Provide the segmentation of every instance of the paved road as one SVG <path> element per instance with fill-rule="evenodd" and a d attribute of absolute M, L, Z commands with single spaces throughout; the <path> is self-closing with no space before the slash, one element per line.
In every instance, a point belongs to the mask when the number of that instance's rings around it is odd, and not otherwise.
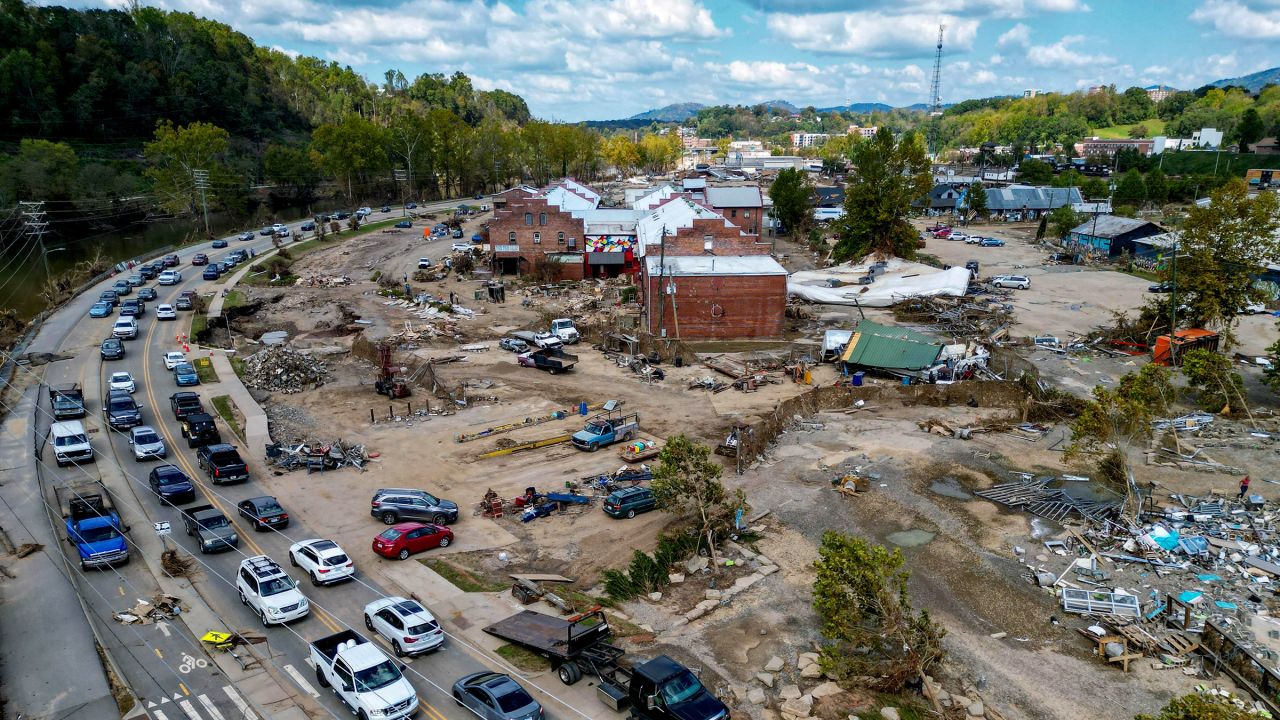
<path fill-rule="evenodd" d="M 188 261 L 194 252 L 205 252 L 215 259 L 238 247 L 253 248 L 260 253 L 270 249 L 267 239 L 256 236 L 252 242 L 231 241 L 227 250 L 213 250 L 205 243 L 181 251 L 184 282 L 174 286 L 156 288 L 159 296 L 143 320 L 139 339 L 126 343 L 128 356 L 120 361 L 101 361 L 95 347 L 108 334 L 111 320 L 88 318 L 84 310 L 100 289 L 90 290 L 65 313 L 78 313 L 79 320 L 68 324 L 61 349 L 75 358 L 55 363 L 48 370 L 49 382 L 80 381 L 89 404 L 89 420 L 102 429 L 93 438 L 98 453 L 114 452 L 125 475 L 107 479 L 108 487 L 127 499 L 135 492 L 140 501 L 131 507 L 133 533 L 149 532 L 152 521 L 167 520 L 175 527 L 181 527 L 177 510 L 163 507 L 147 496 L 146 475 L 153 464 L 135 463 L 124 435 L 109 432 L 100 420 L 105 373 L 125 369 L 137 378 L 145 422 L 161 432 L 170 450 L 169 460 L 197 481 L 204 496 L 196 501 L 213 503 L 233 518 L 237 501 L 264 493 L 255 482 L 214 488 L 206 485 L 168 410 L 168 396 L 179 389 L 159 358 L 175 346 L 174 335 L 189 326 L 185 312 L 177 322 L 156 322 L 153 306 L 172 301 L 185 289 L 221 290 L 222 286 L 204 283 Z M 146 626 L 143 638 L 119 637 L 126 654 L 137 662 L 122 662 L 122 669 L 156 720 L 241 717 L 236 699 L 227 694 L 224 680 L 195 668 L 190 674 L 172 670 L 194 639 L 171 628 L 171 637 L 164 638 L 156 626 Z M 366 577 L 361 578 L 366 585 L 351 582 L 337 587 L 303 589 L 314 605 L 311 616 L 286 628 L 274 627 L 266 631 L 272 661 L 302 693 L 315 697 L 336 717 L 345 717 L 346 709 L 329 693 L 321 694 L 308 661 L 307 642 L 351 626 L 363 632 L 362 608 L 385 591 Z M 242 543 L 237 552 L 196 556 L 205 566 L 201 592 L 215 611 L 238 629 L 254 629 L 259 619 L 238 602 L 233 578 L 242 557 L 263 553 L 286 563 L 288 545 L 298 539 L 324 535 L 321 529 L 310 530 L 311 520 L 293 516 L 286 531 L 257 534 L 236 519 Z M 431 656 L 407 661 L 408 674 L 424 704 L 421 716 L 436 720 L 471 717 L 447 699 L 448 687 L 457 677 L 484 667 L 461 647 L 453 646 Z M 121 598 L 126 607 L 134 595 L 145 597 L 145 572 L 138 563 L 119 568 L 117 572 L 89 572 L 90 595 Z M 380 561 L 363 548 L 347 548 L 358 565 Z M 198 549 L 190 539 L 179 533 L 170 540 L 192 553 Z M 140 651 L 143 642 L 160 649 L 163 658 L 150 657 Z M 73 475 L 77 468 L 49 469 L 53 476 L 64 479 Z M 261 448 L 241 449 L 246 458 L 261 456 Z M 95 612 L 108 612 L 108 602 L 99 598 Z M 371 221 L 400 214 L 399 208 L 389 215 L 375 213 Z M 422 207 L 426 210 L 449 208 L 451 203 Z M 351 508 L 353 513 L 364 513 L 362 501 Z"/>

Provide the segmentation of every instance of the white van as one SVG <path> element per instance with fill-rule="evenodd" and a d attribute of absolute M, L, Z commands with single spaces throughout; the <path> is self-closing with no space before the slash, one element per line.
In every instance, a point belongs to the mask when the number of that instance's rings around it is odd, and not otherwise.
<path fill-rule="evenodd" d="M 81 421 L 77 420 L 70 420 L 53 423 L 50 429 L 50 441 L 53 447 L 56 462 L 59 467 L 72 463 L 92 462 L 94 458 L 94 452 L 87 433 Z"/>
<path fill-rule="evenodd" d="M 131 316 L 125 316 L 117 319 L 113 327 L 112 334 L 115 337 L 121 339 L 136 339 L 138 332 L 138 326 L 136 320 Z"/>

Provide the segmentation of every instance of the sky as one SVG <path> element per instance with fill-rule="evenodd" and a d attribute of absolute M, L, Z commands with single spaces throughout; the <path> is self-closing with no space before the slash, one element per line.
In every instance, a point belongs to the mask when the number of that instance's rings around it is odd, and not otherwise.
<path fill-rule="evenodd" d="M 1184 90 L 1280 64 L 1280 0 L 139 0 L 145 5 L 190 12 L 229 24 L 262 45 L 346 64 L 379 83 L 387 69 L 398 69 L 411 79 L 420 73 L 465 71 L 479 89 L 501 88 L 524 96 L 536 117 L 564 121 L 620 118 L 672 103 L 746 104 L 775 99 L 822 107 L 858 102 L 883 102 L 897 107 L 928 101 L 938 26 L 945 26 L 941 88 L 943 103 L 1036 90 L 1069 91 L 1097 85 L 1169 85 Z M 91 0 L 69 3 L 81 7 L 126 7 L 130 0 Z"/>

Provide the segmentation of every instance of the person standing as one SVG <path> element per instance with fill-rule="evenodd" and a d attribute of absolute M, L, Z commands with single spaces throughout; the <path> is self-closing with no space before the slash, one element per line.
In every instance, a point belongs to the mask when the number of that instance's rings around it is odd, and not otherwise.
<path fill-rule="evenodd" d="M 1244 498 L 1248 490 L 1250 483 L 1250 479 L 1247 474 L 1241 481 L 1240 485 L 1240 489 L 1239 493 L 1238 498 Z"/>

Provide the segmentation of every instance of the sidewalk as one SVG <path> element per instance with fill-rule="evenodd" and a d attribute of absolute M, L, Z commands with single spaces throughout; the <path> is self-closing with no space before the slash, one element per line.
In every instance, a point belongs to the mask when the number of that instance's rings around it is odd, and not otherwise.
<path fill-rule="evenodd" d="M 36 719 L 72 717 L 102 718 L 120 715 L 97 651 L 95 633 L 59 549 L 60 540 L 51 527 L 36 477 L 30 418 L 38 387 L 29 388 L 4 422 L 0 445 L 0 529 L 15 548 L 31 542 L 44 548 L 23 558 L 7 554 L 1 563 L 7 576 L 0 579 L 0 641 L 5 649 L 0 669 L 0 686 L 7 716 Z M 57 628 L 56 644 L 51 644 L 49 628 Z M 70 687 L 67 678 L 75 678 L 74 688 Z"/>

